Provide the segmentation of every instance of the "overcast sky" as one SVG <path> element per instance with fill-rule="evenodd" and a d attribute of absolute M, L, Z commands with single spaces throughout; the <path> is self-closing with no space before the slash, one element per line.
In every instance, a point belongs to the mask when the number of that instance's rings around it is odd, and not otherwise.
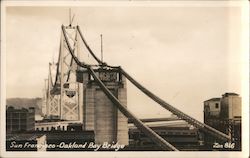
<path fill-rule="evenodd" d="M 72 11 L 75 15 L 74 23 L 79 25 L 86 39 L 96 55 L 100 57 L 100 34 L 103 34 L 104 40 L 104 60 L 111 65 L 120 65 L 132 76 L 143 85 L 161 98 L 182 111 L 200 120 L 203 120 L 203 101 L 215 97 L 219 97 L 226 92 L 235 92 L 240 94 L 241 90 L 240 33 L 240 8 L 234 7 L 205 7 L 199 7 L 72 7 Z M 7 98 L 14 97 L 42 97 L 42 89 L 44 85 L 44 80 L 48 74 L 48 63 L 51 62 L 53 57 L 57 59 L 59 45 L 61 32 L 60 26 L 63 24 L 68 25 L 69 18 L 68 11 L 68 7 L 9 7 L 7 10 L 6 32 L 7 30 Z M 128 108 L 139 117 L 161 117 L 168 116 L 168 113 L 155 103 L 146 97 L 130 84 L 128 84 Z"/>

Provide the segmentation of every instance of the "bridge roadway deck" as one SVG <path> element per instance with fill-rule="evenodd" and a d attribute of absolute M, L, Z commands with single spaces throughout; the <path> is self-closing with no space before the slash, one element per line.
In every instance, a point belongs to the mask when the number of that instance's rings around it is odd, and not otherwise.
<path fill-rule="evenodd" d="M 52 121 L 48 122 L 36 122 L 35 125 L 35 129 L 39 131 L 50 131 L 52 128 L 52 126 L 55 130 L 59 130 L 58 129 L 66 131 L 67 130 L 67 126 L 71 124 L 82 124 L 82 122 L 80 121 Z M 181 119 L 177 118 L 147 118 L 145 119 L 139 119 L 143 122 L 147 123 L 147 125 L 151 127 L 152 126 L 170 126 L 174 123 L 176 125 L 181 124 L 179 123 L 183 124 Z M 135 128 L 135 127 L 130 119 L 128 119 L 129 127 L 130 128 Z"/>
<path fill-rule="evenodd" d="M 54 121 L 52 122 L 36 122 L 35 125 L 35 130 L 44 131 L 48 131 L 52 130 L 52 128 L 56 129 L 56 130 L 60 129 L 61 130 L 65 130 L 66 132 L 68 125 L 73 124 L 80 124 L 83 122 L 79 121 Z"/>
<path fill-rule="evenodd" d="M 45 121 L 41 122 L 36 122 L 35 125 L 35 129 L 41 131 L 42 131 L 42 127 L 44 131 L 48 131 L 52 129 L 53 126 L 56 129 L 60 128 L 60 130 L 65 130 L 65 131 L 67 130 L 67 126 L 71 124 L 80 124 L 83 122 L 79 121 L 50 121 L 46 122 Z M 181 121 L 181 119 L 177 118 L 145 118 L 147 119 L 143 118 L 145 119 L 139 119 L 143 122 L 148 123 L 153 123 L 155 124 L 157 122 L 170 122 L 168 123 L 172 122 Z M 132 123 L 131 119 L 128 119 L 128 123 L 130 124 Z"/>

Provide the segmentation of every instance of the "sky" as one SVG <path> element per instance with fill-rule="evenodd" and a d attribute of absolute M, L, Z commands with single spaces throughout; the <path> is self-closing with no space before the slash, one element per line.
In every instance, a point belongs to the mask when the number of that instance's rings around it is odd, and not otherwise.
<path fill-rule="evenodd" d="M 155 94 L 173 106 L 201 121 L 203 120 L 203 101 L 215 97 L 219 97 L 226 92 L 230 92 L 241 93 L 241 24 L 240 20 L 241 16 L 241 11 L 239 7 L 208 7 L 204 6 L 196 7 L 188 6 L 190 7 L 152 7 L 148 6 L 140 7 L 111 6 L 101 7 L 94 6 L 90 7 L 86 6 L 84 7 L 71 7 L 72 12 L 75 14 L 73 25 L 79 25 L 87 42 L 98 57 L 100 57 L 100 34 L 103 34 L 103 39 L 104 61 L 110 65 L 121 66 L 135 79 Z M 61 31 L 60 26 L 69 24 L 69 7 L 8 7 L 6 13 L 6 68 L 7 98 L 18 97 L 42 97 L 42 90 L 44 86 L 44 80 L 48 75 L 48 65 L 53 59 L 56 60 L 58 55 Z M 171 114 L 148 98 L 128 82 L 128 109 L 137 116 L 141 118 L 146 117 L 166 117 Z"/>

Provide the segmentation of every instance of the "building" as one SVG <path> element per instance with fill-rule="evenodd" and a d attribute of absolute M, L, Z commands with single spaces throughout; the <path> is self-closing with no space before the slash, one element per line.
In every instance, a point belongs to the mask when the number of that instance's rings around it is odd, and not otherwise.
<path fill-rule="evenodd" d="M 220 101 L 221 103 L 221 98 L 211 98 L 211 99 L 204 101 L 204 120 L 208 120 L 210 118 L 218 118 L 220 115 L 221 105 Z"/>
<path fill-rule="evenodd" d="M 242 108 L 241 102 L 241 98 L 238 94 L 234 93 L 224 93 L 221 98 L 212 98 L 208 100 L 204 101 L 204 123 L 226 134 L 230 136 L 232 140 L 231 141 L 236 144 L 234 150 L 240 150 L 241 148 L 241 106 Z M 208 135 L 205 135 L 204 140 L 208 148 L 212 148 L 212 144 L 217 141 L 216 139 Z M 223 143 L 225 142 L 220 142 Z"/>
<path fill-rule="evenodd" d="M 6 113 L 6 127 L 7 133 L 17 132 L 26 131 L 33 131 L 35 126 L 35 108 L 33 107 L 31 107 L 27 109 L 26 108 L 16 109 L 13 107 L 11 106 L 7 108 Z"/>
<path fill-rule="evenodd" d="M 183 151 L 198 150 L 202 150 L 203 144 L 203 136 L 199 131 L 198 129 L 193 127 L 186 122 L 182 120 L 177 120 L 179 121 L 164 121 L 150 122 L 146 123 L 148 127 L 149 127 L 153 130 L 164 139 L 166 140 L 177 148 Z M 136 150 L 143 151 L 162 151 L 162 149 L 157 145 L 148 137 L 142 132 L 135 127 L 134 125 L 130 125 L 129 132 L 129 142 L 130 140 L 129 146 L 125 149 L 134 151 Z"/>
<path fill-rule="evenodd" d="M 221 118 L 234 119 L 241 118 L 241 97 L 239 97 L 239 95 L 235 93 L 224 93 L 226 94 L 222 95 L 221 102 L 221 112 L 220 114 Z"/>

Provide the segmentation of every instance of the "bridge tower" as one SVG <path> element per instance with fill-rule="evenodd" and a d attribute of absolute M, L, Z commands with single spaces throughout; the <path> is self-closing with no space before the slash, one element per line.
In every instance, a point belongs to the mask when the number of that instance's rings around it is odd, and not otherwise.
<path fill-rule="evenodd" d="M 77 65 L 70 54 L 67 45 L 65 41 L 65 38 L 62 34 L 60 47 L 59 68 L 60 76 L 59 74 L 60 88 L 60 118 L 63 120 L 76 120 L 80 121 L 83 119 L 80 115 L 82 107 L 82 95 L 81 97 L 82 92 L 81 83 L 76 82 L 76 74 L 78 67 Z M 75 56 L 78 56 L 79 52 L 79 46 L 78 48 L 79 43 L 77 30 L 75 26 L 68 25 L 70 26 L 65 27 L 67 39 L 68 39 L 70 45 L 74 52 Z"/>
<path fill-rule="evenodd" d="M 84 44 L 88 51 L 99 64 L 100 65 L 92 65 L 100 80 L 104 82 L 108 89 L 125 105 L 127 104 L 126 83 L 125 76 L 124 78 L 118 69 L 113 69 L 108 67 L 97 58 L 87 44 L 78 26 L 70 26 L 62 26 L 63 34 L 61 41 L 60 73 L 61 87 L 61 112 L 62 118 L 67 118 L 67 120 L 78 119 L 74 116 L 79 116 L 78 120 L 83 121 L 83 130 L 92 130 L 95 134 L 95 142 L 97 143 L 110 142 L 108 143 L 117 142 L 126 145 L 128 144 L 128 119 L 120 111 L 113 102 L 109 99 L 96 82 L 87 68 L 81 67 L 79 65 L 72 57 L 80 58 L 80 40 Z M 70 63 L 67 58 L 70 57 Z M 81 51 L 82 54 L 87 52 Z M 65 79 L 67 75 L 69 77 Z M 67 94 L 69 90 L 70 94 Z"/>
<path fill-rule="evenodd" d="M 84 122 L 84 130 L 93 130 L 95 133 L 95 143 L 100 143 L 107 142 L 111 143 L 114 142 L 118 142 L 121 144 L 128 145 L 128 120 L 105 94 L 91 76 L 87 70 L 82 70 L 79 76 L 80 79 L 83 84 L 83 97 L 84 95 L 83 104 L 83 114 L 82 114 Z M 100 79 L 105 85 L 118 99 L 123 105 L 127 106 L 127 95 L 126 78 L 117 70 L 101 67 L 94 70 Z"/>
<path fill-rule="evenodd" d="M 47 82 L 48 81 L 47 85 L 48 83 L 47 100 L 47 116 L 51 116 L 55 118 L 55 117 L 58 118 L 60 114 L 60 104 L 59 106 L 60 100 L 60 95 L 53 93 L 52 94 L 53 84 L 53 79 L 54 74 L 52 74 L 52 70 L 55 70 L 57 66 L 57 64 L 53 62 L 54 63 L 49 63 L 49 74 Z"/>

